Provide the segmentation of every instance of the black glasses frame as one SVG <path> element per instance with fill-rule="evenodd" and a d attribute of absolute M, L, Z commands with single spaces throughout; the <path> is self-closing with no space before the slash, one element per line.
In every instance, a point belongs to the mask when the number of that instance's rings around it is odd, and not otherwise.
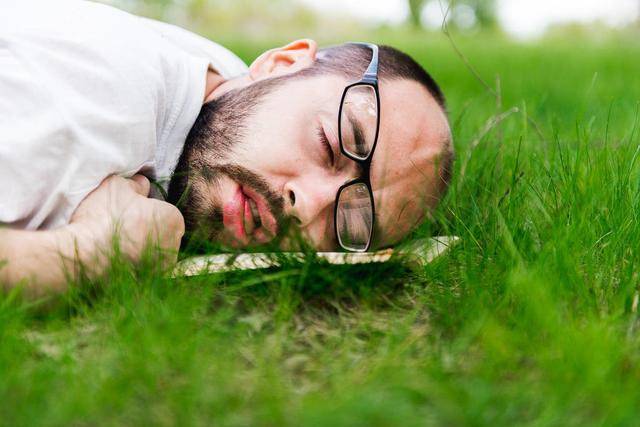
<path fill-rule="evenodd" d="M 362 169 L 362 175 L 358 178 L 351 180 L 340 186 L 337 192 L 334 207 L 334 226 L 335 236 L 337 241 L 343 249 L 355 252 L 367 252 L 371 246 L 375 221 L 375 206 L 370 178 L 370 172 L 372 159 L 378 140 L 378 136 L 380 124 L 380 100 L 378 84 L 378 46 L 370 43 L 357 43 L 353 44 L 369 47 L 372 51 L 372 57 L 370 63 L 365 72 L 362 79 L 346 86 L 342 94 L 338 116 L 338 134 L 340 149 L 343 155 L 354 161 L 360 165 Z M 375 94 L 377 107 L 376 128 L 374 142 L 368 155 L 365 159 L 350 154 L 344 147 L 342 139 L 342 114 L 345 98 L 349 90 L 356 86 L 369 86 L 373 88 Z M 370 232 L 367 245 L 364 249 L 355 249 L 347 247 L 342 243 L 338 229 L 338 202 L 343 191 L 347 188 L 356 184 L 364 184 L 368 191 L 371 203 L 372 213 L 372 219 Z"/>

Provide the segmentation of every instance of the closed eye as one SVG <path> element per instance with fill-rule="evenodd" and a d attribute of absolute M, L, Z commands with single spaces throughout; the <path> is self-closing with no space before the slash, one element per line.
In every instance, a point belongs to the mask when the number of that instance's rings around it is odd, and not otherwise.
<path fill-rule="evenodd" d="M 321 125 L 317 130 L 317 134 L 320 142 L 323 146 L 326 152 L 329 165 L 333 168 L 335 164 L 335 156 L 333 150 L 329 141 Z"/>

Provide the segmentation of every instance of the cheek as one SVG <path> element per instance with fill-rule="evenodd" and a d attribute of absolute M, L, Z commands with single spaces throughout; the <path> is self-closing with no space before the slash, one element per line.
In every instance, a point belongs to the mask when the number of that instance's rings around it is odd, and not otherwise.
<path fill-rule="evenodd" d="M 278 141 L 277 143 L 261 145 L 256 146 L 250 152 L 242 153 L 233 160 L 244 167 L 252 171 L 266 179 L 273 184 L 282 179 L 300 175 L 308 165 L 309 161 L 304 152 L 282 144 Z"/>
<path fill-rule="evenodd" d="M 386 224 L 381 224 L 381 228 L 386 231 L 381 240 L 390 243 L 394 243 L 405 235 L 423 220 L 426 207 L 415 200 L 404 200 L 396 205 L 393 209 L 387 212 L 381 212 L 380 217 L 385 219 Z"/>
<path fill-rule="evenodd" d="M 332 251 L 336 249 L 334 246 L 334 235 L 335 233 L 333 227 L 328 227 L 333 221 L 331 212 L 331 221 L 328 216 L 326 217 L 319 217 L 311 224 L 307 228 L 304 232 L 305 236 L 314 248 L 319 251 Z"/>
<path fill-rule="evenodd" d="M 235 150 L 232 160 L 263 175 L 290 176 L 298 175 L 317 166 L 319 162 L 314 122 L 303 116 L 294 121 L 294 118 L 285 118 L 250 134 L 247 142 Z"/>

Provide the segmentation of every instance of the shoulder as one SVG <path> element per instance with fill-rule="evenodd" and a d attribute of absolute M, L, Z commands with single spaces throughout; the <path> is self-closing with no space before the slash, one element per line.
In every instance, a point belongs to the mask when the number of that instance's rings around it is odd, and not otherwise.
<path fill-rule="evenodd" d="M 227 79 L 233 78 L 248 72 L 248 67 L 238 56 L 228 49 L 221 45 L 206 38 L 178 26 L 146 18 L 139 18 L 142 23 L 147 27 L 155 31 L 177 48 L 191 55 L 206 59 L 221 76 Z"/>
<path fill-rule="evenodd" d="M 135 60 L 144 61 L 167 50 L 165 41 L 155 32 L 140 23 L 139 17 L 110 6 L 89 1 L 71 0 L 22 0 L 18 2 L 8 2 L 2 5 L 0 16 L 0 36 L 11 43 L 18 49 L 34 50 L 39 49 L 41 54 L 73 55 L 81 61 L 89 55 L 94 62 L 101 59 L 110 61 L 101 65 L 107 66 L 116 65 L 122 62 Z"/>

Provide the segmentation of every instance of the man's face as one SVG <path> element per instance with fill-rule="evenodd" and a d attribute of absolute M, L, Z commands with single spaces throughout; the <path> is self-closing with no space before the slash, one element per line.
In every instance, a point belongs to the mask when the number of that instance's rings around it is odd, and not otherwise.
<path fill-rule="evenodd" d="M 193 180 L 187 202 L 193 205 L 186 211 L 196 214 L 200 223 L 211 217 L 220 222 L 211 236 L 227 244 L 238 247 L 269 241 L 274 235 L 282 233 L 283 219 L 293 224 L 317 250 L 339 250 L 334 231 L 334 204 L 338 187 L 360 174 L 356 163 L 341 154 L 338 138 L 338 111 L 343 90 L 350 81 L 338 75 L 320 75 L 287 80 L 260 98 L 250 114 L 243 119 L 242 130 L 233 141 L 227 142 L 223 155 L 205 156 L 206 171 L 201 179 Z M 379 85 L 380 99 L 380 132 L 371 167 L 371 181 L 376 209 L 376 227 L 379 235 L 373 236 L 377 246 L 393 243 L 403 236 L 421 220 L 437 196 L 437 174 L 439 155 L 449 130 L 445 114 L 428 92 L 416 82 L 408 80 L 382 80 Z"/>

